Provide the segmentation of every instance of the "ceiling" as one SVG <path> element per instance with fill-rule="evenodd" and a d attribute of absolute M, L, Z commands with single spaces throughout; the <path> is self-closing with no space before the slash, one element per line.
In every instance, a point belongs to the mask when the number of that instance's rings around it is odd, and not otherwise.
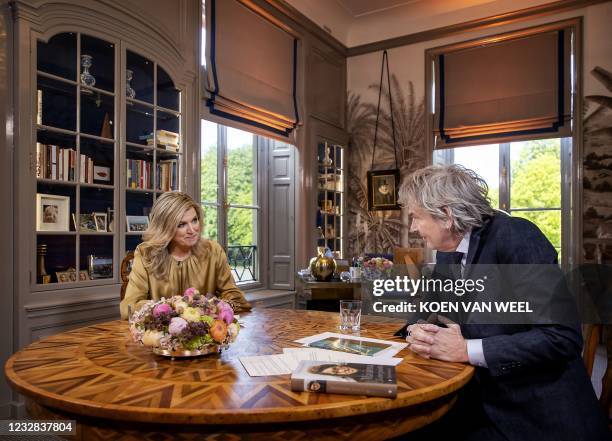
<path fill-rule="evenodd" d="M 368 14 L 382 11 L 400 6 L 403 6 L 426 0 L 378 0 L 374 1 L 370 0 L 336 0 L 336 2 L 352 16 L 357 17 Z"/>

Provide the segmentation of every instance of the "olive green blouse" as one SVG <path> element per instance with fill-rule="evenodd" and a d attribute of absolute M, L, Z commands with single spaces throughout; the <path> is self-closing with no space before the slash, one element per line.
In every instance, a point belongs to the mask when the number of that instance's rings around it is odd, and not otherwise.
<path fill-rule="evenodd" d="M 243 293 L 235 285 L 227 260 L 225 252 L 217 242 L 208 241 L 210 246 L 204 256 L 198 259 L 194 254 L 181 262 L 171 258 L 171 266 L 169 271 L 168 280 L 159 280 L 149 273 L 145 267 L 139 249 L 135 249 L 134 258 L 124 299 L 120 302 L 120 310 L 122 319 L 127 319 L 128 313 L 128 305 L 132 305 L 133 310 L 139 309 L 146 300 L 158 300 L 163 297 L 168 298 L 175 295 L 180 295 L 188 288 L 193 287 L 199 290 L 201 294 L 211 293 L 227 301 L 236 311 L 243 310 L 248 310 L 252 307 L 246 300 Z"/>

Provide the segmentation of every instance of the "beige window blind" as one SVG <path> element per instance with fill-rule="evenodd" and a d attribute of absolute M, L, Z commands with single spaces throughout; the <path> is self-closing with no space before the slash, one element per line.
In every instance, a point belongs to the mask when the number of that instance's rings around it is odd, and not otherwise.
<path fill-rule="evenodd" d="M 436 78 L 434 127 L 436 148 L 446 148 L 532 136 L 570 136 L 571 88 L 570 67 L 571 29 L 567 28 L 497 41 L 443 52 L 435 57 Z"/>
<path fill-rule="evenodd" d="M 265 18 L 235 0 L 208 0 L 206 14 L 207 45 L 206 49 L 207 67 L 207 106 L 212 114 L 269 131 L 277 135 L 289 137 L 299 122 L 296 88 L 297 41 L 294 37 Z"/>

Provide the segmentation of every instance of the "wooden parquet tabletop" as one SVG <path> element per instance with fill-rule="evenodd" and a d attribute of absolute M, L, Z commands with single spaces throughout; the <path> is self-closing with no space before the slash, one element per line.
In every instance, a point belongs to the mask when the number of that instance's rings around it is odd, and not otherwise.
<path fill-rule="evenodd" d="M 161 424 L 234 425 L 317 421 L 399 410 L 450 397 L 471 378 L 474 369 L 469 365 L 422 359 L 406 349 L 399 354 L 405 359 L 397 368 L 398 382 L 398 395 L 396 399 L 330 394 L 298 393 L 290 391 L 290 376 L 250 377 L 239 361 L 239 356 L 281 353 L 284 347 L 297 347 L 293 340 L 326 331 L 337 332 L 338 314 L 328 312 L 262 309 L 240 316 L 244 325 L 236 342 L 227 351 L 194 359 L 169 359 L 154 355 L 148 349 L 131 342 L 126 321 L 116 321 L 87 327 L 55 335 L 36 342 L 11 356 L 5 367 L 5 374 L 10 384 L 30 401 L 43 408 L 65 413 L 102 419 Z M 385 323 L 369 322 L 366 316 L 361 336 L 394 340 L 393 333 L 401 326 L 401 322 Z"/>

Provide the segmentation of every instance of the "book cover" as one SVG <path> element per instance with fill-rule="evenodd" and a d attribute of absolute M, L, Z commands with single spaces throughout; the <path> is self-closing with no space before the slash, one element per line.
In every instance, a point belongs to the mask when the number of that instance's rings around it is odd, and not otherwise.
<path fill-rule="evenodd" d="M 397 387 L 395 366 L 388 366 L 373 364 L 324 362 L 318 361 L 306 360 L 301 362 L 291 376 L 291 390 L 296 391 L 307 391 L 321 393 L 330 393 L 374 396 L 395 398 L 397 394 Z"/>

